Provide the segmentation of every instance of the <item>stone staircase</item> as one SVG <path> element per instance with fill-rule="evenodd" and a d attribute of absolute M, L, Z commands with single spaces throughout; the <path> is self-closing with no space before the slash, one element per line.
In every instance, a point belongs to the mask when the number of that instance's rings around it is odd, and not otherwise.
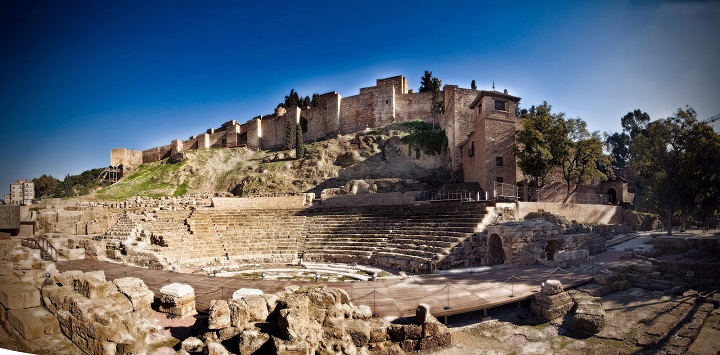
<path fill-rule="evenodd" d="M 107 242 L 107 249 L 116 249 L 120 247 L 120 245 L 137 239 L 142 231 L 142 227 L 140 223 L 136 222 L 133 215 L 126 213 L 119 217 L 117 221 L 110 229 L 106 231 L 104 235 L 99 237 L 95 237 L 94 239 L 101 240 Z"/>

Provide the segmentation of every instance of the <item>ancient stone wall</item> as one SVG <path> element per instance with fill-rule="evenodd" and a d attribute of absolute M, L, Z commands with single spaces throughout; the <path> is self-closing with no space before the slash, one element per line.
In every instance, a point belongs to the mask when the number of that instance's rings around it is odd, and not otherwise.
<path fill-rule="evenodd" d="M 262 137 L 260 143 L 262 149 L 273 149 L 285 147 L 285 133 L 288 122 L 287 114 L 279 117 L 273 116 L 264 117 L 261 122 L 262 128 Z"/>
<path fill-rule="evenodd" d="M 161 160 L 169 157 L 172 153 L 172 145 L 168 144 L 160 147 L 157 147 L 142 151 L 142 160 L 143 164 L 149 163 Z"/>
<path fill-rule="evenodd" d="M 307 130 L 303 135 L 304 141 L 311 141 L 333 135 L 337 134 L 340 130 L 340 116 L 341 96 L 335 92 L 331 92 L 319 96 L 318 101 L 318 106 L 302 111 L 301 118 L 307 120 Z"/>
<path fill-rule="evenodd" d="M 110 165 L 115 166 L 123 165 L 127 169 L 132 169 L 142 164 L 143 152 L 136 150 L 131 150 L 124 148 L 115 148 L 111 150 Z"/>
<path fill-rule="evenodd" d="M 396 106 L 396 121 L 401 122 L 416 120 L 421 120 L 428 123 L 432 123 L 432 105 L 431 100 L 432 94 L 427 92 L 418 93 L 396 94 L 396 98 L 395 102 Z"/>
<path fill-rule="evenodd" d="M 294 209 L 301 208 L 307 205 L 309 201 L 312 201 L 312 198 L 306 195 L 300 195 L 296 196 L 262 197 L 243 198 L 239 197 L 216 197 L 212 198 L 212 206 L 216 208 L 249 209 Z"/>
<path fill-rule="evenodd" d="M 367 128 L 379 127 L 391 123 L 396 122 L 396 115 L 395 96 L 399 89 L 392 82 L 388 82 L 382 86 L 361 88 L 359 95 L 346 97 L 341 100 L 340 115 L 340 133 L 352 133 Z"/>
<path fill-rule="evenodd" d="M 622 224 L 622 208 L 618 206 L 594 204 L 569 204 L 538 202 L 518 202 L 518 219 L 524 219 L 529 213 L 541 210 L 564 216 L 570 220 L 574 220 L 583 224 Z"/>
<path fill-rule="evenodd" d="M 468 139 L 468 135 L 474 130 L 474 125 L 475 113 L 469 106 L 477 96 L 480 91 L 469 89 L 460 88 L 455 85 L 444 85 L 443 92 L 444 112 L 440 117 L 440 126 L 445 132 L 448 139 L 448 148 L 450 149 L 451 163 L 451 169 L 454 171 L 462 171 L 462 144 Z"/>
<path fill-rule="evenodd" d="M 365 206 L 396 205 L 410 205 L 416 202 L 418 192 L 409 191 L 411 192 L 399 192 L 379 193 L 367 194 L 345 195 L 337 195 L 324 197 L 323 200 L 322 205 L 326 207 L 342 207 Z"/>
<path fill-rule="evenodd" d="M 0 205 L 0 230 L 2 229 L 15 230 L 20 228 L 20 206 L 6 205 Z"/>

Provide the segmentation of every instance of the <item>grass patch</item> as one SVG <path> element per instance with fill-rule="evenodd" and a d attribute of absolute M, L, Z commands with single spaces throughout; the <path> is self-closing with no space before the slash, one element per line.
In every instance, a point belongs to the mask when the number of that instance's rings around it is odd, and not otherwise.
<path fill-rule="evenodd" d="M 174 197 L 179 197 L 184 195 L 187 194 L 188 190 L 188 185 L 187 183 L 183 183 L 179 185 L 173 194 Z"/>
<path fill-rule="evenodd" d="M 111 200 L 124 200 L 136 196 L 140 196 L 156 198 L 168 196 L 175 193 L 181 192 L 186 193 L 188 188 L 187 184 L 182 188 L 178 185 L 167 182 L 172 179 L 175 174 L 185 163 L 185 161 L 177 164 L 166 164 L 166 159 L 162 161 L 141 165 L 130 175 L 121 181 L 113 185 L 98 192 L 98 197 Z"/>

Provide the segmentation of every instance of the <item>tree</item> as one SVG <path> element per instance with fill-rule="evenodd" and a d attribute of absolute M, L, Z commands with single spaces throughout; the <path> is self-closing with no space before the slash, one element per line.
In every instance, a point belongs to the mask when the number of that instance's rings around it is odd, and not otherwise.
<path fill-rule="evenodd" d="M 297 92 L 296 93 L 292 88 L 289 94 L 290 95 L 285 96 L 285 99 L 283 105 L 285 108 L 300 107 L 302 103 Z"/>
<path fill-rule="evenodd" d="M 575 193 L 580 185 L 594 181 L 603 181 L 607 180 L 607 175 L 600 167 L 610 166 L 610 158 L 603 153 L 603 142 L 598 132 L 590 133 L 587 129 L 587 124 L 580 118 L 564 120 L 564 123 L 567 134 L 565 143 L 566 151 L 561 157 L 562 163 L 563 178 L 566 184 L 566 195 L 562 203 L 567 203 L 572 195 Z"/>
<path fill-rule="evenodd" d="M 563 157 L 567 154 L 566 147 L 567 134 L 564 122 L 564 114 L 560 113 L 556 114 L 551 113 L 552 107 L 546 101 L 537 107 L 533 106 L 529 110 L 524 111 L 521 120 L 521 129 L 517 131 L 514 152 L 518 160 L 518 166 L 524 174 L 530 177 L 537 187 L 541 188 L 548 183 L 548 176 L 554 167 L 560 165 Z"/>
<path fill-rule="evenodd" d="M 436 118 L 443 112 L 444 108 L 441 87 L 442 89 L 442 84 L 441 80 L 436 77 L 432 76 L 432 71 L 425 70 L 422 78 L 421 76 L 421 85 L 418 92 L 428 92 L 432 93 L 431 102 L 431 106 L 433 117 Z"/>
<path fill-rule="evenodd" d="M 639 108 L 631 112 L 629 112 L 621 118 L 621 124 L 623 128 L 623 132 L 605 133 L 605 141 L 606 147 L 613 159 L 613 168 L 624 168 L 629 165 L 630 153 L 630 144 L 633 138 L 640 134 L 647 134 L 647 126 L 650 121 L 650 117 L 646 112 L 642 112 Z"/>
<path fill-rule="evenodd" d="M 294 148 L 296 143 L 295 139 L 296 135 L 295 130 L 295 125 L 291 118 L 288 118 L 286 125 L 285 134 L 285 145 L 286 149 L 290 150 Z"/>
<path fill-rule="evenodd" d="M 425 69 L 424 74 L 421 78 L 421 83 L 420 87 L 418 91 L 421 92 L 431 92 L 433 83 L 432 82 L 433 77 L 432 75 L 432 71 L 428 71 L 426 70 Z"/>
<path fill-rule="evenodd" d="M 311 105 L 311 100 L 309 96 L 305 96 L 305 97 L 302 102 L 302 107 L 310 107 Z"/>
<path fill-rule="evenodd" d="M 646 133 L 647 126 L 650 121 L 650 116 L 645 112 L 643 112 L 639 109 L 637 109 L 632 112 L 630 112 L 621 118 L 621 123 L 624 132 L 628 133 L 631 139 L 640 134 Z"/>
<path fill-rule="evenodd" d="M 303 139 L 303 132 L 301 128 L 300 124 L 297 124 L 295 129 L 296 135 L 296 146 L 295 144 L 296 159 L 300 159 L 304 157 L 305 155 L 305 150 L 306 152 L 305 145 Z"/>
<path fill-rule="evenodd" d="M 34 183 L 35 193 L 35 198 L 52 197 L 56 193 L 58 189 L 62 184 L 60 180 L 50 175 L 43 174 L 40 178 L 35 178 L 31 181 Z"/>
<path fill-rule="evenodd" d="M 720 137 L 708 124 L 697 121 L 696 112 L 690 106 L 685 109 L 679 109 L 673 116 L 646 124 L 643 134 L 636 134 L 631 143 L 631 165 L 639 174 L 646 200 L 650 208 L 664 216 L 668 235 L 672 235 L 672 225 L 673 217 L 678 216 L 684 221 L 695 208 L 703 208 L 703 201 L 707 200 L 704 207 L 711 209 L 717 196 L 717 188 L 720 184 Z"/>
<path fill-rule="evenodd" d="M 471 82 L 471 89 L 473 90 L 477 90 L 477 88 L 475 80 L 473 79 Z"/>
<path fill-rule="evenodd" d="M 313 93 L 310 106 L 313 107 L 317 107 L 319 104 L 319 96 L 317 93 Z"/>
<path fill-rule="evenodd" d="M 605 133 L 605 145 L 611 156 L 613 161 L 612 166 L 616 169 L 625 168 L 628 164 L 630 157 L 630 148 L 631 136 L 624 132 L 616 132 L 612 134 Z"/>

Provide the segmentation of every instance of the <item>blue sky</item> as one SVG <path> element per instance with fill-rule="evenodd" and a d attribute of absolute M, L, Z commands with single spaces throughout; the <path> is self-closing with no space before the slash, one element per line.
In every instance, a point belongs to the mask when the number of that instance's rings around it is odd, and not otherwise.
<path fill-rule="evenodd" d="M 335 91 L 344 96 L 357 95 L 359 88 L 374 85 L 375 79 L 404 74 L 416 90 L 424 70 L 430 70 L 445 83 L 468 87 L 473 78 L 480 89 L 489 89 L 495 80 L 496 86 L 522 98 L 524 108 L 546 100 L 558 111 L 586 120 L 592 131 L 620 131 L 620 117 L 638 107 L 656 118 L 669 116 L 679 107 L 694 106 L 701 119 L 720 114 L 720 1 L 515 1 L 511 2 L 483 1 L 246 2 L 232 1 L 65 1 L 1 0 L 0 5 L 0 131 L 4 134 L 0 156 L 0 192 L 7 193 L 12 180 L 50 174 L 58 178 L 109 165 L 109 150 L 118 147 L 141 150 L 194 136 L 231 119 L 243 122 L 260 114 L 270 114 L 292 87 L 302 95 Z"/>

